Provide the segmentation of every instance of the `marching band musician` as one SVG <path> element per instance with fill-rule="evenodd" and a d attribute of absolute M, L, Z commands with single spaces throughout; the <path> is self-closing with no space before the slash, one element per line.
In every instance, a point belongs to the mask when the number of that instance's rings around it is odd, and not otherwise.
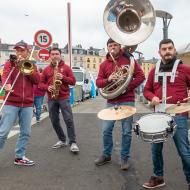
<path fill-rule="evenodd" d="M 116 42 L 110 38 L 107 42 L 108 53 L 106 57 L 107 58 L 100 66 L 99 73 L 96 82 L 97 88 L 103 88 L 113 81 L 118 78 L 114 74 L 115 68 L 130 64 L 130 60 L 126 53 L 121 49 L 121 45 Z M 107 107 L 118 106 L 123 105 L 132 106 L 134 107 L 135 96 L 134 92 L 135 88 L 139 86 L 143 82 L 145 78 L 142 70 L 139 65 L 135 61 L 133 76 L 125 92 L 124 92 L 116 98 L 107 100 Z M 133 116 L 121 120 L 122 126 L 122 130 L 121 155 L 121 170 L 127 170 L 129 166 L 130 151 L 132 135 L 132 128 Z M 112 132 L 114 127 L 115 121 L 114 120 L 110 121 L 103 121 L 103 152 L 101 156 L 95 160 L 95 165 L 99 166 L 103 165 L 111 161 L 111 156 L 113 145 Z"/>
<path fill-rule="evenodd" d="M 32 160 L 28 159 L 25 155 L 26 149 L 29 139 L 31 132 L 31 123 L 33 112 L 33 103 L 34 99 L 33 88 L 34 85 L 39 83 L 40 79 L 40 75 L 37 71 L 36 67 L 33 63 L 33 70 L 30 75 L 26 75 L 20 72 L 19 75 L 19 65 L 20 61 L 28 59 L 30 52 L 30 47 L 24 41 L 20 41 L 13 47 L 16 51 L 16 57 L 12 56 L 8 62 L 6 62 L 3 71 L 2 79 L 3 85 L 6 81 L 6 83 L 4 88 L 6 92 L 5 97 L 10 91 L 10 95 L 8 97 L 2 110 L 0 122 L 0 149 L 2 149 L 4 145 L 8 135 L 11 129 L 16 121 L 17 117 L 19 118 L 20 132 L 19 136 L 17 140 L 15 152 L 15 156 L 14 165 L 20 165 L 28 166 L 36 164 Z M 9 77 L 8 77 L 11 70 L 13 71 Z"/>
<path fill-rule="evenodd" d="M 167 100 L 166 104 L 176 104 L 180 101 L 181 103 L 188 96 L 187 91 L 190 87 L 190 67 L 186 65 L 182 64 L 182 61 L 176 58 L 176 50 L 173 41 L 170 39 L 165 39 L 160 42 L 159 47 L 159 54 L 161 58 L 161 62 L 156 63 L 156 68 L 154 68 L 150 71 L 147 82 L 144 89 L 144 95 L 146 99 L 150 101 L 152 105 L 154 105 L 156 109 L 159 108 L 160 111 L 166 111 L 164 110 L 160 110 L 161 108 L 160 100 L 162 100 L 164 94 L 171 98 Z M 179 155 L 182 161 L 184 174 L 185 174 L 188 185 L 188 190 L 190 190 L 190 147 L 188 139 L 187 113 L 176 114 L 174 117 L 177 126 L 173 139 Z M 163 168 L 164 164 L 162 152 L 163 146 L 163 142 L 161 143 L 153 143 L 152 146 L 153 173 L 154 175 L 145 183 L 143 185 L 144 188 L 151 189 L 163 186 L 165 185 L 164 178 L 164 170 Z M 164 80 L 164 73 L 171 76 L 167 76 Z M 163 86 L 167 86 L 164 89 Z"/>
<path fill-rule="evenodd" d="M 61 110 L 62 115 L 67 128 L 67 132 L 69 140 L 70 150 L 72 152 L 79 152 L 79 149 L 76 143 L 75 127 L 74 124 L 72 110 L 70 104 L 70 92 L 69 85 L 75 85 L 76 81 L 72 71 L 69 66 L 65 64 L 63 60 L 61 58 L 61 50 L 58 48 L 53 48 L 49 51 L 51 63 L 46 67 L 42 73 L 40 87 L 47 90 L 48 96 L 48 100 L 49 116 L 54 129 L 57 135 L 59 140 L 56 144 L 51 147 L 54 148 L 59 148 L 63 147 L 67 145 L 66 137 L 60 123 L 59 114 L 59 110 Z M 60 84 L 56 85 L 57 81 Z"/>

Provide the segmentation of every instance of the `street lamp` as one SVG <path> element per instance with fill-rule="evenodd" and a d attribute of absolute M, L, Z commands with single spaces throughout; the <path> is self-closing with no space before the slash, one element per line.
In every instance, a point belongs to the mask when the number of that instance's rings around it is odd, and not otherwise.
<path fill-rule="evenodd" d="M 156 10 L 155 13 L 156 11 L 156 16 L 159 17 L 163 19 L 163 39 L 167 39 L 168 37 L 168 29 L 170 22 L 173 17 L 171 14 L 165 11 L 161 10 Z"/>
<path fill-rule="evenodd" d="M 142 64 L 142 59 L 143 53 L 139 51 L 134 51 L 134 53 L 138 54 L 138 61 L 141 66 Z"/>

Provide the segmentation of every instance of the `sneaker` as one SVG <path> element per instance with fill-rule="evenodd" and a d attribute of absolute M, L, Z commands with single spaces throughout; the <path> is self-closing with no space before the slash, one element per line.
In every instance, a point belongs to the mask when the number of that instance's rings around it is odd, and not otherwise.
<path fill-rule="evenodd" d="M 70 147 L 70 151 L 75 153 L 79 152 L 79 149 L 76 143 L 72 143 Z"/>
<path fill-rule="evenodd" d="M 129 168 L 129 166 L 128 159 L 121 159 L 121 170 L 128 170 Z"/>
<path fill-rule="evenodd" d="M 161 177 L 151 176 L 151 177 L 148 182 L 145 182 L 142 186 L 145 188 L 149 189 L 153 189 L 159 187 L 165 186 L 165 183 L 163 177 Z"/>
<path fill-rule="evenodd" d="M 111 162 L 111 156 L 109 156 L 101 155 L 100 157 L 95 160 L 95 165 L 100 166 L 105 164 Z"/>
<path fill-rule="evenodd" d="M 57 142 L 57 143 L 52 146 L 52 148 L 56 149 L 59 148 L 67 146 L 67 142 L 65 141 L 66 142 L 60 141 Z"/>
<path fill-rule="evenodd" d="M 34 165 L 36 163 L 34 161 L 30 160 L 24 156 L 23 158 L 15 158 L 14 163 L 15 165 L 19 165 L 30 166 Z"/>

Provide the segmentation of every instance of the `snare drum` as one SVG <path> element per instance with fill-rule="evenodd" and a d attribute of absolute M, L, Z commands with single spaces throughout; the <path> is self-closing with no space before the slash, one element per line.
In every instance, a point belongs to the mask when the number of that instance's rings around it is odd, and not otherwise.
<path fill-rule="evenodd" d="M 177 125 L 176 124 L 173 117 L 167 114 L 157 112 L 159 113 L 154 113 L 143 116 L 136 122 L 134 124 L 134 132 L 144 140 L 144 141 L 152 143 L 158 143 L 166 141 L 167 137 L 169 136 L 173 137 Z"/>

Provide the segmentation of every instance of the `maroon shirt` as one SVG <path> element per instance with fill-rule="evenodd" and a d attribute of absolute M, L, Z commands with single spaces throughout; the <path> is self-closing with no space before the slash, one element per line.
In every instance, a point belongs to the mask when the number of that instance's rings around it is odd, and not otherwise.
<path fill-rule="evenodd" d="M 186 65 L 182 64 L 179 64 L 177 68 L 176 75 L 174 82 L 175 83 L 171 83 L 170 81 L 170 77 L 167 77 L 167 97 L 172 96 L 172 98 L 167 100 L 167 103 L 170 104 L 175 104 L 178 102 L 176 101 L 181 101 L 188 96 L 188 90 L 190 86 L 190 67 Z M 144 96 L 147 100 L 151 101 L 154 96 L 156 96 L 160 98 L 158 99 L 162 99 L 162 83 L 160 82 L 154 82 L 155 74 L 155 68 L 153 68 L 150 72 L 145 86 L 144 89 Z"/>
<path fill-rule="evenodd" d="M 34 96 L 45 96 L 46 90 L 42 89 L 41 89 L 39 85 L 35 85 L 34 88 Z M 41 77 L 42 73 L 41 75 L 40 73 L 40 79 Z"/>
<path fill-rule="evenodd" d="M 75 85 L 76 81 L 76 80 L 72 71 L 70 67 L 63 62 L 65 61 L 61 61 L 58 66 L 58 72 L 62 74 L 63 75 L 62 84 L 60 87 L 59 96 L 58 95 L 58 100 L 69 99 L 70 97 L 70 92 L 69 85 Z M 42 73 L 41 80 L 39 87 L 42 89 L 46 90 L 48 94 L 48 99 L 51 100 L 52 100 L 51 94 L 48 90 L 48 87 L 53 84 L 54 68 L 52 65 L 53 64 L 49 64 L 43 71 Z"/>
<path fill-rule="evenodd" d="M 6 105 L 11 105 L 21 107 L 29 107 L 33 106 L 34 96 L 33 88 L 35 84 L 38 84 L 40 80 L 40 76 L 36 69 L 35 69 L 33 73 L 30 75 L 25 75 L 21 73 L 20 74 L 13 88 L 13 92 L 11 92 L 5 104 Z M 18 72 L 19 72 L 19 68 L 11 63 L 10 62 L 6 62 L 3 70 L 2 81 L 2 83 L 3 85 L 8 76 L 12 68 L 15 67 L 15 68 L 8 81 L 7 84 L 12 84 L 14 81 Z M 6 92 L 5 96 L 6 98 L 6 94 L 7 94 Z"/>
<path fill-rule="evenodd" d="M 108 103 L 115 103 L 130 102 L 134 102 L 135 100 L 135 94 L 134 92 L 135 88 L 139 86 L 145 79 L 144 73 L 143 72 L 139 64 L 135 61 L 135 64 L 133 77 L 127 88 L 126 92 L 113 99 L 107 100 Z M 103 88 L 109 84 L 108 79 L 108 78 L 115 70 L 115 63 L 113 63 L 112 58 L 111 60 L 108 56 L 107 59 L 101 64 L 96 82 L 97 87 L 99 88 Z M 130 65 L 130 61 L 129 58 L 128 58 L 121 53 L 120 53 L 119 57 L 116 59 L 118 68 L 119 67 L 125 65 Z"/>

